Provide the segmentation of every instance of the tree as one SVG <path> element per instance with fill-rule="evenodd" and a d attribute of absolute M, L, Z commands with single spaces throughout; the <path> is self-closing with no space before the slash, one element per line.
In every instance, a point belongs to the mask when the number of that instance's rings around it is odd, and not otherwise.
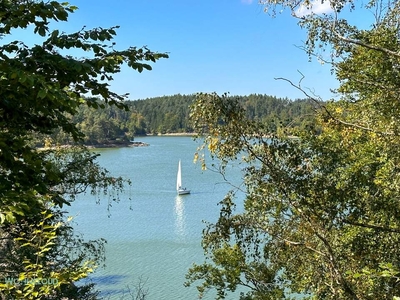
<path fill-rule="evenodd" d="M 116 50 L 116 45 L 113 41 L 118 26 L 109 29 L 97 28 L 88 30 L 84 28 L 78 32 L 67 34 L 49 28 L 58 21 L 67 21 L 69 13 L 73 13 L 77 8 L 65 2 L 25 0 L 1 0 L 0 5 L 0 36 L 12 35 L 14 29 L 22 28 L 33 31 L 40 43 L 31 47 L 18 40 L 0 45 L 0 224 L 0 251 L 6 255 L 2 257 L 0 272 L 2 279 L 12 275 L 13 283 L 0 282 L 1 297 L 8 299 L 60 299 L 64 297 L 77 297 L 81 299 L 93 299 L 94 294 L 88 293 L 88 289 L 71 288 L 74 282 L 90 273 L 101 257 L 102 242 L 85 242 L 74 237 L 71 227 L 64 220 L 63 207 L 71 202 L 77 194 L 90 188 L 95 192 L 99 189 L 107 192 L 110 187 L 118 191 L 122 187 L 123 179 L 111 177 L 94 162 L 95 158 L 88 151 L 40 151 L 32 146 L 31 142 L 33 134 L 47 135 L 57 131 L 69 136 L 78 144 L 84 137 L 71 119 L 82 105 L 98 109 L 99 102 L 127 109 L 123 101 L 127 95 L 119 95 L 109 90 L 109 82 L 113 80 L 112 74 L 119 72 L 124 63 L 136 71 L 151 70 L 149 63 L 169 56 L 164 53 L 153 52 L 146 48 L 131 47 L 125 50 Z M 79 60 L 68 53 L 72 50 L 83 50 L 88 56 Z M 49 277 L 56 281 L 53 285 L 35 285 L 36 280 L 47 280 Z"/>
<path fill-rule="evenodd" d="M 45 206 L 39 214 L 28 217 L 18 216 L 17 222 L 4 222 L 1 227 L 0 235 L 2 242 L 0 246 L 1 264 L 0 275 L 3 279 L 0 285 L 1 290 L 0 295 L 5 299 L 36 299 L 59 299 L 66 297 L 85 299 L 93 299 L 99 293 L 93 290 L 94 286 L 90 284 L 79 287 L 73 283 L 78 280 L 85 277 L 104 261 L 104 240 L 86 241 L 82 237 L 75 234 L 65 211 L 48 199 L 42 199 Z M 52 183 L 51 189 L 59 191 L 68 206 L 80 194 L 89 191 L 100 196 L 102 191 L 106 195 L 112 190 L 112 197 L 117 198 L 124 186 L 124 179 L 112 177 L 94 161 L 98 155 L 94 155 L 85 149 L 71 149 L 59 148 L 55 150 L 43 150 L 47 163 L 52 165 L 59 175 L 60 180 Z M 42 284 L 43 279 L 47 284 Z"/>
<path fill-rule="evenodd" d="M 300 25 L 308 30 L 308 38 L 305 49 L 314 57 L 321 48 L 332 51 L 330 64 L 341 85 L 337 92 L 341 100 L 325 104 L 293 82 L 288 82 L 305 93 L 316 108 L 314 126 L 297 131 L 298 139 L 289 138 L 284 130 L 274 134 L 262 123 L 249 121 L 240 105 L 224 96 L 200 94 L 192 108 L 192 115 L 195 131 L 205 136 L 202 150 L 208 149 L 225 166 L 230 160 L 243 159 L 246 166 L 244 170 L 244 187 L 246 193 L 243 212 L 235 212 L 235 194 L 233 190 L 222 202 L 219 220 L 206 228 L 203 239 L 207 260 L 203 265 L 193 265 L 187 276 L 189 285 L 201 279 L 200 292 L 216 287 L 220 299 L 241 285 L 248 288 L 242 295 L 242 299 L 290 299 L 299 294 L 307 299 L 397 299 L 400 295 L 400 255 L 398 245 L 400 241 L 399 162 L 399 92 L 398 71 L 400 46 L 399 39 L 399 7 L 397 2 L 369 2 L 365 8 L 377 12 L 373 26 L 367 30 L 351 26 L 348 20 L 340 19 L 340 13 L 348 5 L 355 9 L 355 4 L 333 0 L 334 15 L 309 14 L 300 18 Z M 295 13 L 299 5 L 311 5 L 316 2 L 266 1 L 265 6 L 273 11 L 279 5 L 287 6 Z"/>

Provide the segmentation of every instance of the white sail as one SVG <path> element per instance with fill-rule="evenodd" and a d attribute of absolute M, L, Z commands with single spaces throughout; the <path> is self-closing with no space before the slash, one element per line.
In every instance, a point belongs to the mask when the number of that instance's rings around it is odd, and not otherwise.
<path fill-rule="evenodd" d="M 177 191 L 181 188 L 182 184 L 181 173 L 181 161 L 179 160 L 178 168 L 177 179 L 177 185 L 176 187 Z"/>
<path fill-rule="evenodd" d="M 177 179 L 177 185 L 176 187 L 178 195 L 190 194 L 190 190 L 187 189 L 182 186 L 181 171 L 181 161 L 179 160 L 178 168 Z"/>

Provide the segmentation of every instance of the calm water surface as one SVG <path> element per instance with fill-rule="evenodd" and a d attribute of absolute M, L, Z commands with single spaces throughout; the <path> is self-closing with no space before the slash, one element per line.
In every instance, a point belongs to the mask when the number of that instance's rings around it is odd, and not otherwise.
<path fill-rule="evenodd" d="M 136 139 L 151 144 L 147 147 L 110 149 L 95 150 L 102 155 L 98 159 L 101 165 L 108 169 L 113 176 L 122 176 L 131 180 L 132 184 L 121 197 L 121 201 L 112 205 L 109 216 L 106 199 L 97 205 L 94 196 L 87 195 L 74 202 L 70 210 L 71 215 L 75 216 L 76 230 L 84 235 L 86 239 L 105 238 L 108 242 L 106 248 L 106 267 L 98 271 L 89 278 L 98 284 L 98 288 L 113 299 L 119 299 L 128 285 L 133 286 L 141 276 L 146 282 L 145 286 L 149 291 L 148 299 L 197 299 L 197 291 L 194 286 L 186 289 L 183 285 L 188 268 L 195 262 L 200 263 L 204 261 L 203 251 L 201 247 L 201 233 L 205 226 L 204 221 L 216 222 L 220 210 L 217 204 L 232 187 L 224 181 L 220 174 L 210 171 L 202 171 L 200 164 L 193 164 L 193 155 L 198 145 L 189 137 L 146 137 Z M 182 159 L 182 184 L 192 191 L 190 195 L 177 196 L 175 190 L 178 159 Z M 227 178 L 234 183 L 240 182 L 241 173 L 235 168 Z M 203 299 L 214 299 L 210 293 Z"/>

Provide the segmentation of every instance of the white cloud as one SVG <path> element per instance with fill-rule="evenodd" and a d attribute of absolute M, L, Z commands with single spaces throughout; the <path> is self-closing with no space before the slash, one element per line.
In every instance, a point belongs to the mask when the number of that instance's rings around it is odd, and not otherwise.
<path fill-rule="evenodd" d="M 299 9 L 295 12 L 296 16 L 301 17 L 314 13 L 315 14 L 332 13 L 333 11 L 332 7 L 330 5 L 330 1 L 326 0 L 322 3 L 321 4 L 321 0 L 315 0 L 310 2 L 310 7 L 305 7 L 307 6 L 301 5 Z"/>

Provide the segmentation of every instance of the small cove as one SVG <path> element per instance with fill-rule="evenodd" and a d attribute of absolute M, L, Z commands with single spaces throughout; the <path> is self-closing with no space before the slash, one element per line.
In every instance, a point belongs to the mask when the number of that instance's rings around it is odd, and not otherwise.
<path fill-rule="evenodd" d="M 197 299 L 197 291 L 194 286 L 187 288 L 183 286 L 188 269 L 194 262 L 201 263 L 205 260 L 201 246 L 201 234 L 206 225 L 203 221 L 215 222 L 220 214 L 218 204 L 232 187 L 224 181 L 221 175 L 210 170 L 202 171 L 200 164 L 193 164 L 193 156 L 198 144 L 190 137 L 167 137 L 146 137 L 139 139 L 150 145 L 146 147 L 97 149 L 93 150 L 101 154 L 98 160 L 101 165 L 109 170 L 112 176 L 122 176 L 132 181 L 132 185 L 121 195 L 120 203 L 113 203 L 109 215 L 106 198 L 97 205 L 94 195 L 82 195 L 75 201 L 69 211 L 74 218 L 76 230 L 87 239 L 105 238 L 107 242 L 106 249 L 106 267 L 98 270 L 87 279 L 98 284 L 98 288 L 112 299 L 119 299 L 128 285 L 133 286 L 141 277 L 149 293 L 147 299 Z M 190 195 L 177 196 L 175 191 L 178 160 L 182 159 L 182 172 L 183 184 L 192 191 Z M 239 170 L 228 173 L 228 180 L 238 183 L 241 179 Z M 203 299 L 213 299 L 211 292 Z"/>

